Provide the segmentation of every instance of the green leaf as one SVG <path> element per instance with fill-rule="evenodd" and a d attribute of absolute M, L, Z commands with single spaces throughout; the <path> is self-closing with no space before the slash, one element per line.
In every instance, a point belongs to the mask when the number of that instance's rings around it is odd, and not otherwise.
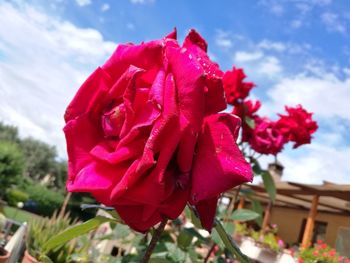
<path fill-rule="evenodd" d="M 211 235 L 212 241 L 216 244 L 222 249 L 226 248 L 225 247 L 225 245 L 222 240 L 217 230 L 214 228 L 212 231 Z"/>
<path fill-rule="evenodd" d="M 186 218 L 191 218 L 191 210 L 189 206 L 186 206 L 184 210 Z"/>
<path fill-rule="evenodd" d="M 129 227 L 127 225 L 119 224 L 114 228 L 113 233 L 113 239 L 116 240 L 122 240 L 129 236 L 131 232 L 130 231 Z"/>
<path fill-rule="evenodd" d="M 238 209 L 234 211 L 230 217 L 231 219 L 244 222 L 247 221 L 253 220 L 259 217 L 260 217 L 260 215 L 254 211 L 247 209 Z"/>
<path fill-rule="evenodd" d="M 250 158 L 250 162 L 252 165 L 252 169 L 255 175 L 261 175 L 263 172 L 259 163 L 255 158 L 251 157 Z"/>
<path fill-rule="evenodd" d="M 203 228 L 201 224 L 200 220 L 196 214 L 194 208 L 189 206 L 191 213 L 191 220 L 194 225 L 196 228 L 203 229 Z"/>
<path fill-rule="evenodd" d="M 106 222 L 115 222 L 115 220 L 113 219 L 101 216 L 96 216 L 96 217 L 89 220 L 81 224 L 78 224 L 68 228 L 62 232 L 57 235 L 50 238 L 47 242 L 43 244 L 43 250 L 45 253 L 62 245 L 77 237 L 87 233 L 95 229 L 102 224 Z"/>
<path fill-rule="evenodd" d="M 177 243 L 180 248 L 184 250 L 186 250 L 191 243 L 193 239 L 193 236 L 186 231 L 184 230 L 182 230 L 177 238 Z"/>
<path fill-rule="evenodd" d="M 235 224 L 232 222 L 225 222 L 223 225 L 224 228 L 227 234 L 232 235 L 234 233 L 235 229 Z"/>
<path fill-rule="evenodd" d="M 252 206 L 252 210 L 260 215 L 259 216 L 259 217 L 255 219 L 255 220 L 260 227 L 262 224 L 263 218 L 262 220 L 263 208 L 258 200 L 252 199 L 251 200 Z"/>
<path fill-rule="evenodd" d="M 248 263 L 251 261 L 250 260 L 246 255 L 241 252 L 239 248 L 229 235 L 226 233 L 220 221 L 216 219 L 215 220 L 215 229 L 219 235 L 226 248 L 227 249 L 235 256 L 240 263 Z"/>
<path fill-rule="evenodd" d="M 149 261 L 149 263 L 171 263 L 171 261 L 167 259 L 163 258 L 151 258 Z"/>
<path fill-rule="evenodd" d="M 186 256 L 185 252 L 184 252 L 175 245 L 177 244 L 166 242 L 165 245 L 169 253 L 168 254 L 169 258 L 176 262 L 185 262 Z"/>
<path fill-rule="evenodd" d="M 198 240 L 205 242 L 208 240 L 200 234 L 195 228 L 191 227 L 189 228 L 184 228 L 183 230 L 189 234 L 193 236 L 198 238 Z"/>
<path fill-rule="evenodd" d="M 121 218 L 120 217 L 118 213 L 114 210 L 104 210 L 111 215 L 115 220 L 116 221 L 120 223 L 125 224 Z"/>
<path fill-rule="evenodd" d="M 193 247 L 189 247 L 188 251 L 188 255 L 192 263 L 193 262 L 197 262 L 198 256 L 199 256 L 195 250 L 195 248 Z"/>
<path fill-rule="evenodd" d="M 44 255 L 43 254 L 40 258 L 40 260 L 44 263 L 54 263 L 48 256 Z"/>
<path fill-rule="evenodd" d="M 267 193 L 268 193 L 271 200 L 273 203 L 275 200 L 276 194 L 276 190 L 275 183 L 271 175 L 268 171 L 264 171 L 262 174 L 262 177 L 265 188 Z"/>
<path fill-rule="evenodd" d="M 249 117 L 245 116 L 244 120 L 245 118 L 245 123 L 252 129 L 256 128 L 255 127 L 255 123 L 254 119 L 253 119 Z"/>

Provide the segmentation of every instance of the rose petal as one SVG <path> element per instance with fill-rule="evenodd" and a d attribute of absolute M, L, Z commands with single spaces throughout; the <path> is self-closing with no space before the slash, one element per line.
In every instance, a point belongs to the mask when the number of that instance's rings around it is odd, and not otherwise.
<path fill-rule="evenodd" d="M 214 220 L 216 213 L 217 204 L 218 200 L 218 196 L 213 198 L 209 199 L 198 202 L 195 206 L 200 218 L 201 224 L 208 232 L 211 232 L 211 230 L 213 226 Z"/>
<path fill-rule="evenodd" d="M 192 60 L 186 52 L 182 52 L 179 48 L 168 47 L 166 50 L 166 54 L 169 60 L 169 63 L 173 73 L 177 90 L 178 105 L 181 113 L 188 121 L 193 127 L 194 131 L 199 131 L 201 126 L 204 115 L 205 104 L 204 93 L 204 79 L 202 70 Z"/>
<path fill-rule="evenodd" d="M 168 38 L 176 40 L 177 38 L 177 30 L 178 29 L 174 28 L 175 29 L 164 38 Z"/>
<path fill-rule="evenodd" d="M 179 168 L 180 171 L 184 173 L 189 172 L 192 168 L 193 159 L 194 155 L 194 152 L 197 140 L 197 133 L 193 132 L 191 128 L 188 126 L 185 130 L 180 142 L 177 155 L 177 161 Z"/>
<path fill-rule="evenodd" d="M 213 78 L 211 79 L 207 79 L 206 83 L 207 91 L 205 94 L 205 114 L 208 115 L 216 113 L 222 111 L 226 109 L 227 105 L 225 98 L 223 84 L 221 79 L 219 78 Z"/>
<path fill-rule="evenodd" d="M 205 52 L 207 52 L 207 43 L 203 37 L 195 30 L 193 29 L 192 28 L 186 37 L 184 41 L 183 47 L 188 47 L 193 45 L 197 45 L 199 47 Z"/>
<path fill-rule="evenodd" d="M 126 162 L 121 165 L 107 165 L 104 163 L 102 164 L 98 162 L 91 162 L 90 164 L 81 169 L 73 181 L 67 181 L 67 187 L 68 191 L 75 192 L 86 192 L 90 193 L 95 197 L 97 201 L 102 203 L 106 205 L 113 205 L 113 203 L 109 196 L 106 192 L 110 192 L 112 187 L 119 182 L 128 168 L 129 164 Z"/>
<path fill-rule="evenodd" d="M 117 49 L 102 67 L 113 79 L 114 81 L 119 79 L 120 77 L 126 70 L 130 65 L 146 70 L 156 67 L 154 66 L 160 67 L 162 63 L 162 51 L 164 44 L 164 40 L 158 40 L 139 44 L 141 45 L 135 45 L 131 44 L 127 45 L 118 45 Z"/>
<path fill-rule="evenodd" d="M 211 114 L 216 113 L 223 110 L 227 107 L 225 98 L 224 94 L 224 90 L 222 81 L 223 73 L 220 69 L 218 64 L 211 61 L 206 52 L 207 50 L 207 44 L 203 38 L 194 30 L 191 30 L 189 34 L 186 38 L 182 47 L 186 48 L 186 52 L 192 57 L 192 61 L 202 69 L 203 73 L 206 77 L 205 84 L 205 114 Z"/>
<path fill-rule="evenodd" d="M 203 129 L 199 136 L 197 153 L 195 157 L 192 178 L 192 183 L 191 202 L 196 203 L 199 201 L 213 198 L 239 184 L 252 180 L 252 173 L 250 165 L 246 162 L 236 143 L 237 135 L 240 124 L 240 119 L 231 114 L 221 113 L 222 114 L 211 115 L 205 118 Z"/>
<path fill-rule="evenodd" d="M 66 122 L 86 113 L 91 111 L 98 112 L 102 110 L 105 106 L 100 103 L 106 95 L 112 84 L 112 81 L 108 74 L 101 68 L 97 68 L 82 85 L 67 108 L 65 113 L 64 118 Z"/>
<path fill-rule="evenodd" d="M 100 127 L 99 127 L 93 123 L 99 122 L 92 115 L 86 114 L 69 121 L 63 129 L 65 134 L 67 146 L 68 158 L 68 182 L 73 181 L 77 173 L 92 161 L 92 157 L 89 153 L 92 148 L 103 138 L 103 133 Z"/>
<path fill-rule="evenodd" d="M 158 73 L 154 80 L 149 93 L 149 99 L 155 102 L 156 105 L 160 108 L 163 106 L 164 86 L 166 75 L 165 70 L 161 68 Z"/>
<path fill-rule="evenodd" d="M 142 155 L 142 154 L 146 140 L 146 138 L 140 138 L 140 139 L 132 141 L 128 146 L 123 146 L 116 149 L 115 148 L 109 149 L 105 142 L 100 143 L 93 148 L 90 153 L 95 157 L 100 160 L 105 161 L 111 164 L 116 164 L 122 162 L 126 160 L 135 159 Z"/>
<path fill-rule="evenodd" d="M 141 205 L 132 205 L 120 206 L 116 205 L 115 207 L 118 213 L 123 220 L 123 221 L 127 222 L 128 225 L 135 230 L 143 233 L 156 224 L 161 221 L 161 217 L 159 213 L 154 213 L 146 220 L 142 220 L 142 213 L 143 215 L 145 209 L 147 209 L 147 206 Z"/>
<path fill-rule="evenodd" d="M 140 73 L 144 72 L 144 69 L 136 67 L 132 65 L 127 68 L 127 69 L 121 76 L 114 84 L 110 90 L 108 94 L 108 99 L 111 100 L 121 98 L 125 92 L 128 86 L 129 87 L 135 82 L 136 78 Z"/>

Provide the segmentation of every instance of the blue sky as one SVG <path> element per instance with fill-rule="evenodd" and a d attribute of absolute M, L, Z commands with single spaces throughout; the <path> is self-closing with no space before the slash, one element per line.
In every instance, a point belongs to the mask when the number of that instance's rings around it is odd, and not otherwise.
<path fill-rule="evenodd" d="M 263 100 L 261 113 L 275 118 L 277 112 L 282 112 L 285 104 L 293 106 L 299 103 L 314 113 L 320 127 L 312 144 L 296 150 L 287 147 L 279 158 L 286 168 L 283 179 L 308 183 L 321 183 L 323 179 L 341 183 L 350 183 L 350 167 L 347 163 L 350 155 L 350 2 L 346 0 L 275 0 L 199 1 L 131 0 L 32 0 L 24 1 L 0 1 L 0 121 L 18 126 L 22 136 L 32 136 L 56 145 L 61 158 L 65 158 L 65 141 L 61 130 L 64 124 L 62 116 L 66 106 L 84 79 L 112 53 L 118 43 L 145 41 L 162 37 L 177 26 L 179 38 L 183 39 L 189 28 L 196 28 L 209 42 L 209 55 L 222 66 L 223 70 L 230 69 L 233 65 L 244 68 L 250 80 L 258 85 L 251 97 Z M 269 157 L 262 160 L 264 165 L 274 159 Z"/>

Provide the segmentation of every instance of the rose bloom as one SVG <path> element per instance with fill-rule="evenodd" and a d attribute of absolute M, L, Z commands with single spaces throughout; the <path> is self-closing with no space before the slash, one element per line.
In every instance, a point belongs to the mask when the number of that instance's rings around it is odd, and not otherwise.
<path fill-rule="evenodd" d="M 241 103 L 248 96 L 250 91 L 255 85 L 254 83 L 250 82 L 243 82 L 246 77 L 245 73 L 244 73 L 243 69 L 238 69 L 234 67 L 233 67 L 232 71 L 229 71 L 225 72 L 223 79 L 224 87 L 225 92 L 227 101 L 228 104 L 237 105 Z"/>
<path fill-rule="evenodd" d="M 125 222 L 136 231 L 144 232 L 165 218 L 174 219 L 179 216 L 188 202 L 196 207 L 203 226 L 210 231 L 212 227 L 218 198 L 221 193 L 237 185 L 252 180 L 252 172 L 250 166 L 245 160 L 236 144 L 241 119 L 231 114 L 219 112 L 226 108 L 222 79 L 223 74 L 218 65 L 212 62 L 207 55 L 207 42 L 195 31 L 191 29 L 182 46 L 177 43 L 175 31 L 162 39 L 136 45 L 131 44 L 119 45 L 116 50 L 103 66 L 96 69 L 80 88 L 66 110 L 64 131 L 66 136 L 69 161 L 67 189 L 74 192 L 89 192 L 100 202 L 108 206 L 113 206 Z"/>
<path fill-rule="evenodd" d="M 259 109 L 261 106 L 261 102 L 258 100 L 254 101 L 250 100 L 245 100 L 244 102 L 237 105 L 233 108 L 232 114 L 236 115 L 240 117 L 242 121 L 242 141 L 244 142 L 248 142 L 252 136 L 253 132 L 254 129 L 247 124 L 247 118 L 251 119 L 254 122 L 257 117 L 258 119 L 258 115 L 256 113 Z"/>
<path fill-rule="evenodd" d="M 301 105 L 298 105 L 294 108 L 285 106 L 285 110 L 287 111 L 288 115 L 284 115 L 280 114 L 280 118 L 277 122 L 277 127 L 279 128 L 288 141 L 296 142 L 295 143 L 292 148 L 296 148 L 304 144 L 309 144 L 311 141 L 312 135 L 318 128 L 317 122 L 312 119 L 312 114 L 303 109 Z"/>
<path fill-rule="evenodd" d="M 259 153 L 264 154 L 271 154 L 276 155 L 282 150 L 285 143 L 286 142 L 282 134 L 279 129 L 277 129 L 275 122 L 266 117 L 264 118 L 255 118 L 255 126 L 252 137 L 249 142 L 253 150 Z"/>

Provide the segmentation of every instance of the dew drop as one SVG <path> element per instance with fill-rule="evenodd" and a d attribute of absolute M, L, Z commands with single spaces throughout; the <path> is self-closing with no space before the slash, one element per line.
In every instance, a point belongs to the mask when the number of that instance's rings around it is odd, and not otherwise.
<path fill-rule="evenodd" d="M 162 105 L 158 103 L 156 103 L 156 107 L 160 110 L 162 110 Z"/>

